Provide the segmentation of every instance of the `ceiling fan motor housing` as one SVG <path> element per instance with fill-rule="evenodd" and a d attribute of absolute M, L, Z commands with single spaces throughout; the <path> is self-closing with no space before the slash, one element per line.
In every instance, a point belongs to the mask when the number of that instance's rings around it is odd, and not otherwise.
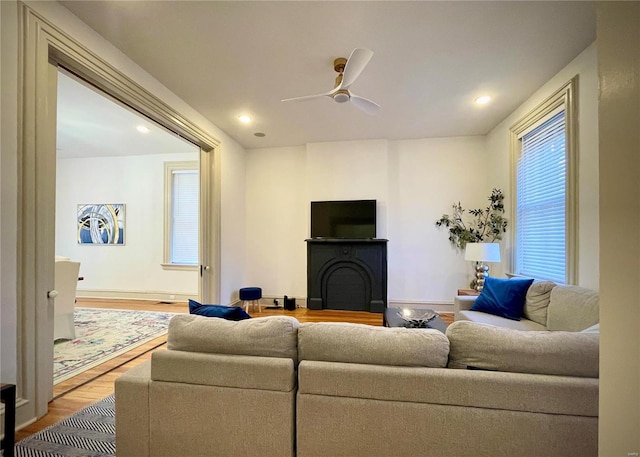
<path fill-rule="evenodd" d="M 344 103 L 349 101 L 350 97 L 347 90 L 340 90 L 333 95 L 333 100 L 338 103 Z"/>

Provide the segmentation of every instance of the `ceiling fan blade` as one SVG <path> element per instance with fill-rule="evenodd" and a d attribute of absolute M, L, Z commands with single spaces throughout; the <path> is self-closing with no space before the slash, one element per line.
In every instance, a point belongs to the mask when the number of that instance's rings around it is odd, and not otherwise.
<path fill-rule="evenodd" d="M 372 115 L 376 114 L 380 107 L 378 104 L 368 99 L 352 94 L 350 94 L 350 102 L 363 111 L 368 114 Z"/>
<path fill-rule="evenodd" d="M 325 93 L 313 95 L 297 97 L 282 99 L 281 102 L 298 101 L 303 101 L 318 98 L 325 96 L 332 96 L 336 91 L 337 93 L 338 88 L 335 88 Z"/>
<path fill-rule="evenodd" d="M 355 48 L 353 51 L 347 61 L 343 74 L 342 81 L 340 85 L 340 89 L 347 89 L 358 77 L 370 60 L 374 53 L 370 50 L 365 48 Z"/>

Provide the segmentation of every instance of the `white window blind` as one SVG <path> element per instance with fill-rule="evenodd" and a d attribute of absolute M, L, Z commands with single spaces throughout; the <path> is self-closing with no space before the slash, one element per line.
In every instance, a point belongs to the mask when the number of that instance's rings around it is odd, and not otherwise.
<path fill-rule="evenodd" d="M 171 232 L 170 263 L 175 264 L 198 265 L 199 193 L 199 178 L 197 170 L 172 170 Z"/>
<path fill-rule="evenodd" d="M 515 268 L 517 274 L 537 278 L 551 280 L 558 283 L 567 283 L 567 169 L 565 111 L 562 110 L 521 137 L 521 152 L 517 165 L 517 200 L 516 207 L 517 215 Z"/>

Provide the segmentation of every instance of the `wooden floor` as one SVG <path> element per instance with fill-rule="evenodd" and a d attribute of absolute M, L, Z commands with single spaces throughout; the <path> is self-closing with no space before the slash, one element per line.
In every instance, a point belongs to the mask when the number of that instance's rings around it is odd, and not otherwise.
<path fill-rule="evenodd" d="M 150 358 L 153 350 L 166 350 L 166 334 L 132 350 L 54 386 L 54 398 L 49 404 L 49 413 L 35 422 L 16 432 L 16 441 L 23 439 L 71 415 L 82 408 L 103 398 L 113 392 L 115 379 L 131 368 Z M 324 310 L 309 310 L 305 308 L 299 308 L 293 311 L 277 310 L 268 310 L 263 307 L 261 313 L 252 313 L 253 318 L 272 315 L 286 315 L 293 316 L 301 322 L 348 322 L 380 326 L 382 325 L 382 314 L 352 311 Z M 152 301 L 127 300 L 79 299 L 76 306 L 113 309 L 129 309 L 147 311 L 182 312 L 188 313 L 187 303 L 170 304 Z M 453 314 L 442 313 L 441 317 L 449 324 L 453 321 Z"/>

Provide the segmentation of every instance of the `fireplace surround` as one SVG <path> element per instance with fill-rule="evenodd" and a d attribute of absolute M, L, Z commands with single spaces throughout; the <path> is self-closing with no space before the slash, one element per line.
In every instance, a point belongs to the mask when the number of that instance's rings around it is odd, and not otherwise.
<path fill-rule="evenodd" d="M 377 312 L 383 312 L 387 306 L 387 239 L 351 239 L 315 238 L 305 240 L 307 244 L 307 308 L 312 309 L 328 309 Z"/>

